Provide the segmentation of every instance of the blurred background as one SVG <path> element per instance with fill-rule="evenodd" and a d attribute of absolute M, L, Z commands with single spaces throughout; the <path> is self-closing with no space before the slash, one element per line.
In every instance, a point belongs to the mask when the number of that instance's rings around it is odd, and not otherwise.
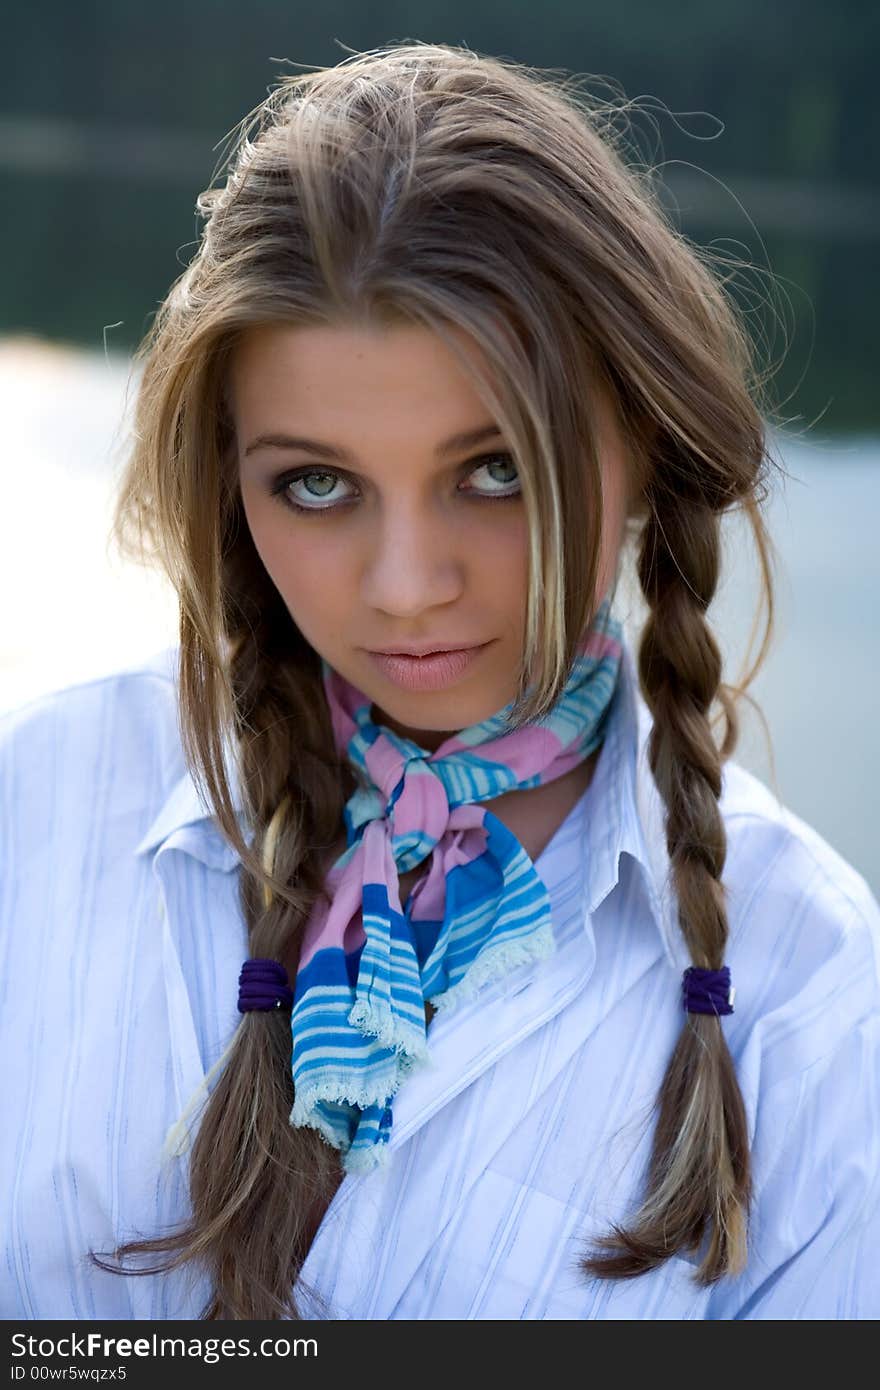
<path fill-rule="evenodd" d="M 880 9 L 873 0 L 779 1 L 544 0 L 542 6 L 487 0 L 364 4 L 327 0 L 315 11 L 274 0 L 154 0 L 148 8 L 128 0 L 45 1 L 8 9 L 0 120 L 3 208 L 0 229 L 0 398 L 5 434 L 0 542 L 5 617 L 0 652 L 0 710 L 135 662 L 177 641 L 175 596 L 160 577 L 122 564 L 106 546 L 112 489 L 125 457 L 130 406 L 137 384 L 130 357 L 163 296 L 197 247 L 196 194 L 221 176 L 230 134 L 285 73 L 339 62 L 350 52 L 408 40 L 445 42 L 578 77 L 578 85 L 604 99 L 629 99 L 631 156 L 658 171 L 661 194 L 677 227 L 727 267 L 728 290 L 744 311 L 778 416 L 771 435 L 787 474 L 767 505 L 778 553 L 776 640 L 751 690 L 770 728 L 744 703 L 738 758 L 857 868 L 880 896 L 878 677 L 880 673 L 880 553 L 880 393 L 877 389 L 875 337 L 880 298 L 880 109 L 876 100 Z M 722 583 L 710 613 L 731 680 L 742 672 L 758 591 L 755 556 L 744 527 L 728 524 Z M 636 640 L 643 610 L 631 587 L 630 634 Z"/>

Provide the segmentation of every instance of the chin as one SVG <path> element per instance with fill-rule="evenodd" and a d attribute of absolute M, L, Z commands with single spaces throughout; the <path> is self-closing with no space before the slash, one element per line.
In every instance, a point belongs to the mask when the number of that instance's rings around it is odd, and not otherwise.
<path fill-rule="evenodd" d="M 374 702 L 375 707 L 400 725 L 429 734 L 456 732 L 490 718 L 510 701 L 501 698 L 496 702 L 490 696 L 484 699 L 462 697 L 459 692 L 451 690 L 447 692 L 422 693 L 399 700 L 377 698 Z"/>

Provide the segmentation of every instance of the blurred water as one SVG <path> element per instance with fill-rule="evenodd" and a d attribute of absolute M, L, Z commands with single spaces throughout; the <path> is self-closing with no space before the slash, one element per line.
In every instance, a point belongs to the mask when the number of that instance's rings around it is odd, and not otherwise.
<path fill-rule="evenodd" d="M 111 487 L 125 448 L 130 364 L 127 359 L 10 338 L 0 341 L 0 408 L 6 431 L 0 523 L 0 561 L 5 599 L 0 664 L 0 709 L 10 708 L 43 691 L 108 672 L 178 640 L 175 595 L 159 577 L 122 564 L 106 547 Z M 765 665 L 749 690 L 768 720 L 775 758 L 776 786 L 783 800 L 858 868 L 880 896 L 880 837 L 877 830 L 880 759 L 877 688 L 880 671 L 880 541 L 880 438 L 829 441 L 812 432 L 809 442 L 785 440 L 779 449 L 790 477 L 777 486 L 766 514 L 781 558 L 776 580 L 776 637 Z M 723 579 L 709 615 L 723 652 L 728 680 L 740 673 L 758 593 L 755 555 L 745 527 L 727 522 Z M 772 786 L 773 776 L 761 722 L 744 702 L 738 760 Z M 630 582 L 628 631 L 635 638 L 644 609 Z"/>

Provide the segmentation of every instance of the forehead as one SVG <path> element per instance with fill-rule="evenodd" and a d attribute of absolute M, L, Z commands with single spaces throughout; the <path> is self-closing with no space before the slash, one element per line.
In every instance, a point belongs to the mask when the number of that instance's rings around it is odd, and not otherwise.
<path fill-rule="evenodd" d="M 387 327 L 265 325 L 247 330 L 235 349 L 229 371 L 230 401 L 240 427 L 280 427 L 308 420 L 341 429 L 363 424 L 365 418 L 382 421 L 390 428 L 397 419 L 421 433 L 440 423 L 447 431 L 451 417 L 464 428 L 489 418 L 475 383 L 473 366 L 488 371 L 478 344 L 456 327 L 447 330 L 465 357 L 464 363 L 435 331 L 419 325 L 399 324 Z"/>

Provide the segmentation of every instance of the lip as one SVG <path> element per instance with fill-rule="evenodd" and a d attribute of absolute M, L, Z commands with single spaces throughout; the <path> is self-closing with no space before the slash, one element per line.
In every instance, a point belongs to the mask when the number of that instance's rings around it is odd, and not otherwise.
<path fill-rule="evenodd" d="M 430 654 L 444 653 L 474 649 L 486 644 L 452 642 L 446 643 L 440 639 L 428 644 L 405 644 L 401 647 L 369 649 L 370 653 L 375 655 L 408 656 L 422 658 Z"/>
<path fill-rule="evenodd" d="M 368 651 L 368 655 L 386 678 L 402 688 L 414 691 L 437 691 L 455 684 L 473 664 L 480 654 L 490 643 L 485 643 L 478 646 L 438 651 L 430 655 L 419 656 Z"/>

